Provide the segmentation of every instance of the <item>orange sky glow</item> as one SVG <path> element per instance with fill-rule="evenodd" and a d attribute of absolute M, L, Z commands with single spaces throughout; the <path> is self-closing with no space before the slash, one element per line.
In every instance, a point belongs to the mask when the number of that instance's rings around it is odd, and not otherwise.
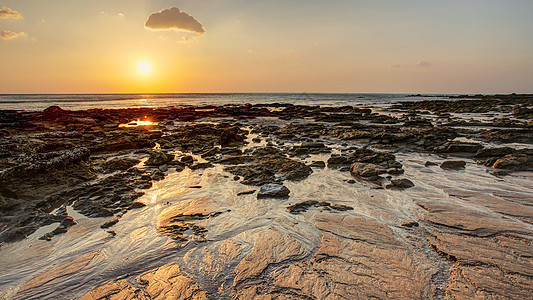
<path fill-rule="evenodd" d="M 44 2 L 7 0 L 0 4 L 0 93 L 131 93 L 214 92 L 344 92 L 451 93 L 533 93 L 533 19 L 528 15 L 533 9 L 533 2 L 516 0 L 430 1 L 415 0 L 401 1 L 282 1 L 255 2 L 239 0 L 197 1 L 106 1 L 102 0 L 86 1 L 57 0 Z"/>

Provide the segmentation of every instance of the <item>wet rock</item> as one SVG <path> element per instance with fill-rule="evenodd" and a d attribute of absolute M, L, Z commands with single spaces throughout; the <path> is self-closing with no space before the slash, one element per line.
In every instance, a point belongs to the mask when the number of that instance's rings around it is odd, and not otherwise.
<path fill-rule="evenodd" d="M 51 173 L 57 170 L 65 169 L 72 165 L 87 161 L 90 155 L 90 151 L 84 147 L 55 152 L 51 152 L 41 155 L 36 155 L 30 159 L 34 161 L 32 162 L 22 163 L 7 169 L 0 173 L 0 180 L 4 180 L 4 182 L 13 178 L 19 178 L 25 180 Z"/>
<path fill-rule="evenodd" d="M 146 165 L 157 166 L 164 165 L 168 163 L 174 159 L 174 155 L 172 155 L 162 152 L 156 152 L 152 154 L 151 154 L 149 158 L 145 163 Z"/>
<path fill-rule="evenodd" d="M 14 298 L 25 299 L 29 298 L 28 293 L 33 292 L 31 293 L 37 292 L 45 294 L 55 287 L 67 277 L 77 273 L 86 269 L 93 259 L 95 259 L 101 252 L 100 250 L 96 250 L 75 259 L 62 265 L 50 268 L 34 276 L 20 286 Z"/>
<path fill-rule="evenodd" d="M 106 207 L 107 205 L 101 201 L 92 201 L 89 199 L 80 199 L 74 203 L 72 207 L 77 211 L 86 216 L 94 218 L 99 217 L 110 217 L 114 215 L 114 211 Z"/>
<path fill-rule="evenodd" d="M 513 170 L 533 170 L 533 156 L 525 154 L 510 154 L 496 160 L 492 166 L 493 168 Z"/>
<path fill-rule="evenodd" d="M 478 150 L 474 156 L 475 159 L 485 159 L 495 157 L 502 157 L 515 152 L 515 150 L 509 147 L 500 147 L 498 148 L 485 148 Z"/>
<path fill-rule="evenodd" d="M 150 178 L 155 181 L 159 181 L 165 178 L 165 173 L 164 173 L 158 169 L 154 170 L 150 173 Z"/>
<path fill-rule="evenodd" d="M 248 165 L 226 167 L 224 170 L 229 172 L 235 175 L 243 177 L 242 184 L 253 185 L 263 185 L 267 183 L 278 182 L 285 180 L 291 180 L 293 181 L 305 179 L 312 173 L 312 169 L 308 166 L 301 162 L 278 155 L 270 155 L 257 156 L 254 161 L 254 162 Z"/>
<path fill-rule="evenodd" d="M 408 179 L 404 178 L 400 179 L 393 179 L 391 180 L 391 184 L 386 187 L 388 189 L 404 189 L 409 188 L 414 186 L 414 183 Z"/>
<path fill-rule="evenodd" d="M 214 167 L 214 165 L 212 163 L 208 162 L 204 163 L 197 163 L 193 165 L 192 164 L 189 168 L 192 170 L 205 169 Z"/>
<path fill-rule="evenodd" d="M 103 163 L 103 167 L 106 172 L 112 172 L 126 170 L 138 164 L 140 160 L 136 159 L 128 158 L 113 158 Z"/>
<path fill-rule="evenodd" d="M 251 156 L 245 156 L 239 155 L 237 156 L 230 156 L 219 159 L 214 162 L 216 163 L 230 165 L 234 165 L 248 163 L 253 161 L 255 157 Z"/>
<path fill-rule="evenodd" d="M 256 192 L 256 190 L 246 190 L 244 191 L 238 192 L 237 195 L 238 196 L 252 194 Z"/>
<path fill-rule="evenodd" d="M 389 168 L 388 170 L 387 168 L 387 173 L 393 175 L 400 175 L 405 173 L 405 171 L 401 168 Z"/>
<path fill-rule="evenodd" d="M 405 121 L 403 125 L 406 127 L 431 127 L 433 126 L 432 122 L 426 119 L 420 118 L 412 118 L 406 121 Z"/>
<path fill-rule="evenodd" d="M 340 166 L 347 165 L 349 165 L 349 162 L 347 158 L 343 156 L 333 154 L 327 161 L 327 164 L 329 168 L 336 168 Z"/>
<path fill-rule="evenodd" d="M 319 168 L 325 168 L 326 165 L 324 161 L 314 161 L 308 166 L 312 167 Z"/>
<path fill-rule="evenodd" d="M 137 149 L 148 148 L 153 148 L 155 144 L 153 141 L 149 140 L 144 137 L 140 136 L 125 136 L 117 138 L 109 138 L 91 147 L 91 153 L 104 153 L 115 152 L 125 150 Z"/>
<path fill-rule="evenodd" d="M 188 155 L 183 157 L 179 160 L 183 163 L 187 165 L 190 165 L 194 163 L 194 158 L 192 156 Z"/>
<path fill-rule="evenodd" d="M 72 217 L 65 217 L 58 226 L 52 231 L 45 234 L 38 239 L 43 240 L 50 241 L 54 236 L 65 233 L 67 232 L 69 228 L 77 224 Z"/>
<path fill-rule="evenodd" d="M 466 162 L 458 160 L 454 160 L 456 161 L 445 161 L 439 166 L 443 169 L 454 170 L 461 170 L 465 168 L 466 164 Z"/>
<path fill-rule="evenodd" d="M 348 205 L 336 204 L 332 204 L 328 206 L 326 206 L 334 210 L 340 211 L 344 211 L 353 210 L 353 207 L 347 206 Z"/>
<path fill-rule="evenodd" d="M 315 200 L 306 200 L 308 201 L 301 202 L 287 207 L 287 210 L 292 214 L 299 214 L 304 212 L 308 210 L 311 207 L 320 205 L 319 204 L 319 202 Z"/>
<path fill-rule="evenodd" d="M 438 164 L 434 162 L 428 161 L 426 161 L 424 165 L 426 167 L 434 166 L 438 166 Z"/>
<path fill-rule="evenodd" d="M 182 300 L 188 299 L 203 300 L 207 300 L 209 295 L 194 281 L 183 275 L 178 265 L 174 263 L 170 263 L 142 274 L 137 279 L 134 287 L 124 279 L 118 279 L 109 281 L 91 291 L 79 300 L 116 299 L 159 299 Z"/>
<path fill-rule="evenodd" d="M 213 218 L 221 214 L 220 208 L 215 201 L 209 198 L 201 197 L 182 202 L 176 206 L 168 208 L 160 214 L 157 225 L 159 232 L 166 235 L 175 240 L 185 242 L 191 240 L 202 241 L 206 241 L 206 236 L 207 229 L 197 224 L 197 222 L 206 219 Z"/>
<path fill-rule="evenodd" d="M 113 226 L 119 222 L 119 219 L 117 218 L 110 220 L 101 225 L 100 228 L 104 229 L 109 228 Z"/>
<path fill-rule="evenodd" d="M 221 133 L 219 141 L 221 146 L 226 146 L 243 143 L 245 138 L 241 135 L 239 135 L 239 130 L 241 130 L 237 127 L 231 127 L 227 129 L 226 129 Z"/>
<path fill-rule="evenodd" d="M 283 185 L 273 184 L 266 184 L 268 185 L 263 185 L 260 189 L 257 195 L 257 198 L 288 198 L 290 191 L 288 188 Z"/>
<path fill-rule="evenodd" d="M 59 107 L 60 106 L 50 106 L 43 111 L 43 117 L 47 119 L 56 119 L 65 116 L 67 112 Z"/>
<path fill-rule="evenodd" d="M 293 250 L 303 244 L 278 236 L 274 239 L 258 239 L 254 247 L 253 254 L 243 260 L 243 265 L 237 268 L 234 286 L 240 287 L 239 282 L 253 282 L 254 289 L 248 289 L 243 284 L 240 296 L 247 298 L 259 297 L 259 295 L 276 298 L 284 295 L 280 291 L 295 291 L 294 298 L 301 299 L 318 299 L 337 298 L 370 299 L 374 298 L 415 299 L 420 298 L 431 299 L 434 295 L 435 289 L 432 283 L 432 276 L 438 272 L 424 259 L 424 255 L 415 251 L 398 240 L 388 226 L 372 220 L 339 214 L 321 213 L 314 218 L 315 225 L 321 232 L 321 240 L 315 243 L 321 246 L 314 254 L 304 261 L 288 264 L 283 264 L 285 258 L 289 256 L 295 262 L 306 253 Z M 260 275 L 267 266 L 274 268 L 273 279 L 266 281 Z M 270 252 L 280 254 L 279 256 L 270 255 Z M 274 244 L 271 240 L 282 240 Z M 278 245 L 285 245 L 285 250 Z"/>
<path fill-rule="evenodd" d="M 510 173 L 505 171 L 492 171 L 494 172 L 490 172 L 492 173 L 490 174 L 498 177 L 506 176 L 510 175 Z"/>
<path fill-rule="evenodd" d="M 294 146 L 289 152 L 290 156 L 295 156 L 313 154 L 329 153 L 331 150 L 322 143 L 319 143 L 314 142 L 310 143 L 303 143 L 299 146 Z"/>
<path fill-rule="evenodd" d="M 476 153 L 484 147 L 481 144 L 477 143 L 465 142 L 451 141 L 453 142 L 448 142 L 440 146 L 434 148 L 435 153 L 436 152 L 447 153 Z"/>
<path fill-rule="evenodd" d="M 147 205 L 141 202 L 133 202 L 129 207 L 128 209 L 136 209 L 141 208 L 146 206 Z"/>
<path fill-rule="evenodd" d="M 399 226 L 410 228 L 415 227 L 419 227 L 419 223 L 414 221 L 408 221 L 401 223 L 401 225 Z"/>
<path fill-rule="evenodd" d="M 356 162 L 351 165 L 351 173 L 355 176 L 368 178 L 376 176 L 383 174 L 387 172 L 387 170 L 380 167 L 374 164 L 370 163 L 360 163 Z"/>
<path fill-rule="evenodd" d="M 308 255 L 312 249 L 311 245 L 302 243 L 295 238 L 288 234 L 282 229 L 273 226 L 262 230 L 257 234 L 261 237 L 256 239 L 252 250 L 244 259 L 240 261 L 234 271 L 235 275 L 233 286 L 237 287 L 246 281 L 256 279 L 271 265 L 273 266 L 282 262 L 286 262 L 292 260 L 302 259 Z"/>

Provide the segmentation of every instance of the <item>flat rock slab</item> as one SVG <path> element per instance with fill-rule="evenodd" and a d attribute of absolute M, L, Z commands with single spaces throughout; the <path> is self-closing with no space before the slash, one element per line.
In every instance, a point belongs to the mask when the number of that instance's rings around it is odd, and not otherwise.
<path fill-rule="evenodd" d="M 213 199 L 206 197 L 201 197 L 181 202 L 181 203 L 175 206 L 168 208 L 159 215 L 157 226 L 159 232 L 168 236 L 173 239 L 181 241 L 196 240 L 205 241 L 206 228 L 197 224 L 199 221 L 215 217 L 220 214 L 220 207 Z"/>
<path fill-rule="evenodd" d="M 149 271 L 136 278 L 139 284 L 134 287 L 125 280 L 112 280 L 93 290 L 88 293 L 79 300 L 115 299 L 140 299 L 169 300 L 192 299 L 199 300 L 208 299 L 206 292 L 201 289 L 197 283 L 183 275 L 178 265 L 171 263 Z"/>
<path fill-rule="evenodd" d="M 35 276 L 23 284 L 15 296 L 19 299 L 24 299 L 27 291 L 33 293 L 37 290 L 41 290 L 44 292 L 48 291 L 57 285 L 70 275 L 81 272 L 83 270 L 88 267 L 92 260 L 100 254 L 101 250 L 95 250 L 76 259 L 60 266 L 49 269 Z"/>
<path fill-rule="evenodd" d="M 263 186 L 262 186 L 259 191 L 257 195 L 257 198 L 288 198 L 290 191 L 288 188 L 283 185 L 273 184 L 267 184 Z"/>

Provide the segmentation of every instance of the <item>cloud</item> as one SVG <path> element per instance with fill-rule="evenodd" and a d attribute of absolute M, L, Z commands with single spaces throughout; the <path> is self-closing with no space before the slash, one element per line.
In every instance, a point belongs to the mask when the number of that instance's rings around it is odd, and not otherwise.
<path fill-rule="evenodd" d="M 430 67 L 433 65 L 429 62 L 425 61 L 420 61 L 416 64 L 420 67 L 423 67 L 428 68 L 426 67 Z"/>
<path fill-rule="evenodd" d="M 4 30 L 0 31 L 0 38 L 1 38 L 5 40 L 10 40 L 20 38 L 26 38 L 29 36 L 24 32 L 14 32 L 7 30 Z"/>
<path fill-rule="evenodd" d="M 23 16 L 16 11 L 14 11 L 4 6 L 0 9 L 0 18 L 3 18 L 8 19 L 6 18 L 19 19 Z"/>
<path fill-rule="evenodd" d="M 108 17 L 112 16 L 125 17 L 125 14 L 120 12 L 115 15 L 113 15 L 103 11 L 100 11 L 99 15 L 101 16 Z"/>
<path fill-rule="evenodd" d="M 187 13 L 182 11 L 176 7 L 172 7 L 151 14 L 145 23 L 145 27 L 150 29 L 157 30 L 169 30 L 174 29 L 187 31 L 199 34 L 205 33 L 205 29 L 201 23 L 197 21 L 194 17 Z"/>

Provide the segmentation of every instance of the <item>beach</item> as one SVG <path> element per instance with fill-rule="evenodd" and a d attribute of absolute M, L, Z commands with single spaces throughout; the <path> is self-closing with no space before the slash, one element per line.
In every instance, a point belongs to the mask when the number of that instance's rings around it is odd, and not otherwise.
<path fill-rule="evenodd" d="M 45 107 L 42 101 L 23 110 L 0 109 L 0 298 L 11 299 L 479 299 L 527 299 L 533 294 L 533 95 L 510 95 L 405 95 L 380 98 L 372 103 L 346 101 L 350 96 L 333 96 L 322 102 L 319 95 L 289 95 L 290 101 L 265 101 L 270 95 L 258 95 L 252 103 L 243 104 L 239 95 L 222 104 L 211 101 L 175 105 L 162 100 L 150 108 L 139 96 L 125 105 L 105 97 L 99 100 L 113 102 L 116 106 L 82 107 L 73 101 Z"/>

